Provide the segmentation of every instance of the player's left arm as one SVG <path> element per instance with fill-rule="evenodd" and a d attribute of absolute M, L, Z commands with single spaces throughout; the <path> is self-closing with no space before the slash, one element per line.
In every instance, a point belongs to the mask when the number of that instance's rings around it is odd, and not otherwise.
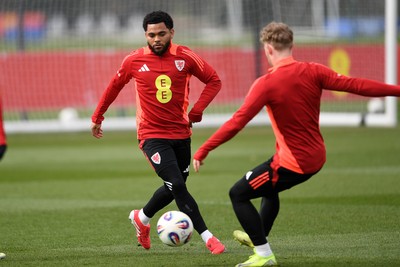
<path fill-rule="evenodd" d="M 330 69 L 322 65 L 318 66 L 322 84 L 324 89 L 339 91 L 343 91 L 363 96 L 372 97 L 399 96 L 400 96 L 400 86 L 386 84 L 378 81 L 362 78 L 357 78 L 345 76 L 337 73 Z"/>
<path fill-rule="evenodd" d="M 216 71 L 205 61 L 199 56 L 190 50 L 183 50 L 183 53 L 187 56 L 191 63 L 191 70 L 192 74 L 205 84 L 205 86 L 199 98 L 193 106 L 188 115 L 191 122 L 200 122 L 204 111 L 221 89 L 222 85 L 221 81 Z"/>

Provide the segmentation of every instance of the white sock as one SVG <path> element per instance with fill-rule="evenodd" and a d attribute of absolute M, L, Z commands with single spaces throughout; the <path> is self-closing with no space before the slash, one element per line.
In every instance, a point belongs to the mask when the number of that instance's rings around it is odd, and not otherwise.
<path fill-rule="evenodd" d="M 273 254 L 271 249 L 269 243 L 267 243 L 262 245 L 256 246 L 255 247 L 255 252 L 259 255 L 265 257 L 267 257 Z"/>
<path fill-rule="evenodd" d="M 205 231 L 200 234 L 202 239 L 206 244 L 210 238 L 213 237 L 212 233 L 208 230 Z"/>
<path fill-rule="evenodd" d="M 148 225 L 149 223 L 151 218 L 147 217 L 144 213 L 142 208 L 139 212 L 138 216 L 140 220 L 144 225 Z"/>

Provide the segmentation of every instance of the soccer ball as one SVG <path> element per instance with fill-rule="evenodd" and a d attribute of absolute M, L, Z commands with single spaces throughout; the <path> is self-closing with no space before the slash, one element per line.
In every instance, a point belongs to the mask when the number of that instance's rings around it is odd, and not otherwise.
<path fill-rule="evenodd" d="M 192 236 L 193 230 L 193 224 L 189 216 L 184 213 L 180 211 L 168 211 L 162 215 L 158 221 L 157 226 L 157 232 L 160 239 L 163 243 L 169 246 L 176 247 L 181 246 L 189 242 Z"/>

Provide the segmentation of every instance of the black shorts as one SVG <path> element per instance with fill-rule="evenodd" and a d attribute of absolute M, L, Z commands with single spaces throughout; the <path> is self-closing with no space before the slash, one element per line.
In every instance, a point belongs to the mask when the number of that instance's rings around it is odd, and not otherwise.
<path fill-rule="evenodd" d="M 150 163 L 158 175 L 164 168 L 170 167 L 176 165 L 184 177 L 187 177 L 189 173 L 191 158 L 191 138 L 174 140 L 175 139 L 161 139 L 156 138 L 152 139 L 147 139 L 140 143 L 140 147 L 143 152 Z"/>
<path fill-rule="evenodd" d="M 234 185 L 235 189 L 240 190 L 244 194 L 249 195 L 250 198 L 256 198 L 265 196 L 271 193 L 277 193 L 288 189 L 294 186 L 304 182 L 310 178 L 317 173 L 307 174 L 303 174 L 297 173 L 283 167 L 278 166 L 274 166 L 272 158 L 271 159 L 261 164 L 248 172 Z"/>

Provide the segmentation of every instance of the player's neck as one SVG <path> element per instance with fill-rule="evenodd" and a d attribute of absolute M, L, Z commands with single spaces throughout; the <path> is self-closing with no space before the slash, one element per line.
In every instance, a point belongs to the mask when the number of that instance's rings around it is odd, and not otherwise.
<path fill-rule="evenodd" d="M 281 62 L 290 57 L 292 57 L 292 55 L 291 51 L 282 51 L 280 52 L 276 52 L 271 58 L 271 62 L 273 67 L 274 67 L 281 64 Z"/>

